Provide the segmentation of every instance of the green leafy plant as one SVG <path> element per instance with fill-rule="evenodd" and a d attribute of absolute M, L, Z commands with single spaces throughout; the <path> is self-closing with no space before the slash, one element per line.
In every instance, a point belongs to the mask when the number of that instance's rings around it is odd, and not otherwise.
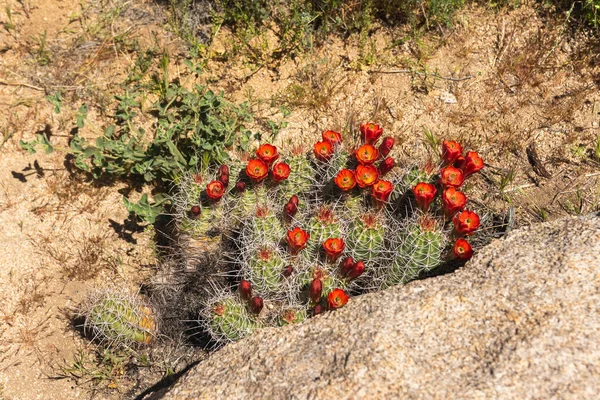
<path fill-rule="evenodd" d="M 116 98 L 118 102 L 113 118 L 113 124 L 107 126 L 101 135 L 94 140 L 89 140 L 77 133 L 70 140 L 69 148 L 64 150 L 72 155 L 75 167 L 89 174 L 95 179 L 124 180 L 136 185 L 147 183 L 159 186 L 163 192 L 185 170 L 206 168 L 215 163 L 221 163 L 229 159 L 228 150 L 247 150 L 251 141 L 260 136 L 246 128 L 254 118 L 248 104 L 235 105 L 224 99 L 223 94 L 216 94 L 205 86 L 197 85 L 187 88 L 178 81 L 170 81 L 167 69 L 169 57 L 163 56 L 160 61 L 160 72 L 152 78 L 150 89 L 158 93 L 159 97 L 150 110 L 157 117 L 149 132 L 137 124 L 142 111 L 140 98 L 144 95 L 140 83 Z M 166 198 L 158 196 L 151 203 L 146 195 L 136 204 L 124 198 L 127 208 L 146 221 L 151 222 L 164 210 Z M 21 141 L 22 148 L 31 153 L 35 153 L 37 147 L 42 147 L 48 154 L 55 149 L 49 138 L 43 134 L 38 134 L 32 142 Z M 84 103 L 75 114 L 78 131 L 85 127 L 89 107 Z M 56 112 L 60 112 L 62 100 L 58 93 L 48 99 Z M 285 125 L 284 121 L 277 123 L 269 122 L 274 135 Z"/>

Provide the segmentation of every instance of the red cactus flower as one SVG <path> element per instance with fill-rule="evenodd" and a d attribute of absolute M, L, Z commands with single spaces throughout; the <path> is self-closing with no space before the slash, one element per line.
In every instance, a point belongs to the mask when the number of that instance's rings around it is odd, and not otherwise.
<path fill-rule="evenodd" d="M 313 149 L 314 151 L 315 157 L 320 161 L 326 162 L 327 161 L 332 157 L 333 153 L 333 147 L 331 143 L 327 141 L 321 141 L 316 143 L 315 144 Z"/>
<path fill-rule="evenodd" d="M 371 165 L 358 165 L 356 169 L 355 175 L 357 183 L 360 188 L 365 188 L 370 186 L 374 184 L 378 180 L 379 176 L 379 172 L 377 168 Z"/>
<path fill-rule="evenodd" d="M 478 229 L 480 225 L 480 219 L 478 215 L 474 212 L 467 210 L 461 211 L 461 213 L 454 217 L 453 222 L 455 226 L 455 230 L 457 234 L 462 235 L 470 235 L 474 233 L 474 231 Z"/>
<path fill-rule="evenodd" d="M 291 249 L 293 254 L 297 254 L 298 252 L 306 247 L 306 244 L 310 237 L 310 234 L 298 227 L 297 227 L 292 230 L 287 230 L 287 242 Z"/>
<path fill-rule="evenodd" d="M 473 254 L 473 250 L 470 244 L 464 239 L 460 238 L 456 242 L 453 248 L 453 252 L 456 258 L 463 260 L 469 260 Z"/>
<path fill-rule="evenodd" d="M 416 200 L 420 208 L 425 212 L 427 211 L 436 194 L 436 189 L 434 185 L 424 182 L 420 182 L 412 189 Z"/>
<path fill-rule="evenodd" d="M 457 142 L 444 140 L 442 146 L 442 157 L 446 164 L 451 164 L 461 155 L 463 150 L 461 145 Z"/>
<path fill-rule="evenodd" d="M 320 279 L 316 278 L 315 277 L 309 286 L 309 296 L 310 300 L 314 303 L 318 303 L 320 300 L 322 293 L 322 282 Z"/>
<path fill-rule="evenodd" d="M 269 169 L 266 163 L 259 159 L 253 159 L 248 162 L 246 169 L 246 175 L 250 178 L 255 182 L 259 182 L 266 178 L 268 174 Z"/>
<path fill-rule="evenodd" d="M 395 164 L 395 160 L 392 157 L 388 157 L 382 161 L 379 165 L 379 167 L 380 175 L 383 176 L 389 172 L 394 168 Z"/>
<path fill-rule="evenodd" d="M 355 263 L 354 259 L 351 257 L 347 257 L 342 260 L 339 267 L 342 275 L 343 276 L 347 276 L 353 268 Z"/>
<path fill-rule="evenodd" d="M 456 168 L 452 166 L 450 166 L 441 169 L 440 174 L 440 180 L 442 185 L 446 187 L 454 187 L 456 188 L 461 186 L 464 182 L 464 175 L 461 169 Z"/>
<path fill-rule="evenodd" d="M 256 315 L 260 314 L 261 311 L 263 307 L 263 300 L 262 298 L 257 296 L 258 297 L 253 297 L 250 302 L 250 311 Z"/>
<path fill-rule="evenodd" d="M 280 182 L 288 178 L 291 170 L 289 165 L 285 163 L 281 162 L 274 165 L 272 169 L 273 178 L 275 182 Z"/>
<path fill-rule="evenodd" d="M 392 183 L 388 181 L 384 180 L 378 180 L 372 187 L 372 196 L 377 200 L 381 202 L 387 202 L 392 192 L 394 187 Z"/>
<path fill-rule="evenodd" d="M 364 144 L 355 151 L 355 156 L 359 163 L 363 165 L 370 165 L 374 163 L 379 157 L 379 153 L 377 149 L 373 146 L 369 144 Z"/>
<path fill-rule="evenodd" d="M 467 198 L 465 194 L 456 190 L 453 186 L 443 191 L 442 197 L 444 212 L 447 217 L 450 218 L 457 212 L 461 210 L 466 206 Z"/>
<path fill-rule="evenodd" d="M 464 173 L 465 178 L 476 172 L 480 170 L 484 167 L 484 163 L 482 159 L 477 152 L 468 152 L 464 158 L 464 162 L 462 164 L 462 169 Z"/>
<path fill-rule="evenodd" d="M 238 181 L 235 186 L 236 191 L 240 192 L 238 193 L 243 193 L 245 191 L 246 187 L 246 183 L 242 181 Z"/>
<path fill-rule="evenodd" d="M 379 152 L 382 157 L 387 157 L 393 147 L 395 143 L 395 142 L 394 138 L 390 137 L 385 137 L 379 147 Z"/>
<path fill-rule="evenodd" d="M 456 159 L 453 164 L 454 167 L 462 169 L 464 166 L 465 161 L 465 157 L 461 155 L 459 155 Z M 464 171 L 463 172 L 464 174 Z"/>
<path fill-rule="evenodd" d="M 332 262 L 336 260 L 342 253 L 345 247 L 345 244 L 343 238 L 329 238 L 323 243 L 323 247 L 327 255 L 328 259 Z"/>
<path fill-rule="evenodd" d="M 336 309 L 341 307 L 348 303 L 349 296 L 341 289 L 337 288 L 329 293 L 328 298 L 328 304 L 330 309 Z"/>
<path fill-rule="evenodd" d="M 268 165 L 271 165 L 279 156 L 278 152 L 276 147 L 272 145 L 267 143 L 262 145 L 257 149 L 256 154 L 258 158 Z"/>
<path fill-rule="evenodd" d="M 342 169 L 337 175 L 334 180 L 335 184 L 343 191 L 348 191 L 352 189 L 356 186 L 356 180 L 354 171 L 347 169 Z"/>
<path fill-rule="evenodd" d="M 191 214 L 195 217 L 198 217 L 201 213 L 201 208 L 199 206 L 195 205 L 196 206 L 192 206 L 190 210 Z"/>
<path fill-rule="evenodd" d="M 286 278 L 291 276 L 294 271 L 294 269 L 292 265 L 288 265 L 283 269 L 282 274 Z"/>
<path fill-rule="evenodd" d="M 206 193 L 209 198 L 216 201 L 220 200 L 223 195 L 225 191 L 225 187 L 223 183 L 220 181 L 216 180 L 209 183 L 206 188 Z"/>
<path fill-rule="evenodd" d="M 352 268 L 347 275 L 347 279 L 351 280 L 358 278 L 361 274 L 362 275 L 365 270 L 365 263 L 361 261 L 359 261 L 354 264 Z"/>
<path fill-rule="evenodd" d="M 250 282 L 246 280 L 242 280 L 239 285 L 239 288 L 238 288 L 240 295 L 243 300 L 250 300 L 252 296 L 252 286 Z"/>
<path fill-rule="evenodd" d="M 379 125 L 371 123 L 367 123 L 360 126 L 361 136 L 363 143 L 373 144 L 378 140 L 383 133 L 383 129 Z"/>
<path fill-rule="evenodd" d="M 323 140 L 328 142 L 333 146 L 335 146 L 342 143 L 342 138 L 340 133 L 334 131 L 328 130 L 323 132 L 322 131 L 322 136 Z"/>

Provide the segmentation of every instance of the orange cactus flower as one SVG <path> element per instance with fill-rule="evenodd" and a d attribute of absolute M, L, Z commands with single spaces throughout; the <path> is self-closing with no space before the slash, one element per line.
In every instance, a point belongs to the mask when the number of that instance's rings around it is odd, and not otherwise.
<path fill-rule="evenodd" d="M 461 155 L 463 150 L 461 145 L 457 142 L 444 140 L 442 146 L 442 158 L 447 164 L 451 164 Z"/>
<path fill-rule="evenodd" d="M 355 175 L 357 183 L 360 188 L 365 188 L 370 186 L 374 184 L 378 180 L 379 176 L 379 172 L 377 168 L 371 165 L 358 165 L 356 169 Z"/>
<path fill-rule="evenodd" d="M 465 207 L 467 200 L 467 198 L 465 194 L 457 190 L 453 186 L 443 191 L 442 197 L 444 212 L 447 217 L 450 218 L 459 211 Z"/>
<path fill-rule="evenodd" d="M 380 172 L 380 175 L 383 176 L 389 172 L 394 168 L 395 164 L 395 160 L 392 157 L 388 157 L 380 163 L 378 168 Z"/>
<path fill-rule="evenodd" d="M 326 162 L 327 161 L 332 157 L 333 153 L 333 147 L 331 143 L 327 141 L 321 141 L 316 143 L 315 144 L 313 149 L 314 151 L 315 157 L 320 161 Z"/>
<path fill-rule="evenodd" d="M 361 135 L 362 143 L 373 144 L 380 138 L 383 133 L 383 128 L 376 124 L 372 123 L 365 123 L 360 126 Z"/>
<path fill-rule="evenodd" d="M 455 244 L 453 248 L 453 252 L 456 258 L 462 260 L 468 260 L 472 257 L 473 253 L 472 247 L 465 239 L 461 238 L 455 242 Z"/>
<path fill-rule="evenodd" d="M 440 180 L 442 185 L 446 187 L 454 187 L 456 188 L 461 186 L 464 182 L 464 176 L 463 171 L 459 169 L 452 166 L 450 166 L 441 169 L 440 174 Z"/>
<path fill-rule="evenodd" d="M 387 157 L 393 147 L 395 143 L 395 142 L 394 138 L 390 137 L 385 137 L 379 147 L 379 152 L 382 157 Z"/>
<path fill-rule="evenodd" d="M 468 152 L 464 158 L 464 162 L 462 164 L 462 169 L 464 173 L 465 178 L 476 172 L 480 171 L 484 167 L 484 163 L 483 159 L 479 156 L 477 152 Z"/>
<path fill-rule="evenodd" d="M 424 182 L 420 182 L 412 189 L 415 198 L 420 208 L 426 213 L 429 207 L 435 196 L 437 191 L 434 185 Z"/>
<path fill-rule="evenodd" d="M 266 163 L 259 159 L 253 159 L 248 162 L 246 169 L 246 175 L 250 178 L 255 182 L 259 182 L 266 178 L 269 171 L 268 167 Z"/>
<path fill-rule="evenodd" d="M 340 133 L 333 131 L 329 130 L 325 130 L 327 131 L 322 132 L 322 137 L 323 141 L 329 142 L 333 147 L 342 143 L 342 137 Z"/>
<path fill-rule="evenodd" d="M 333 262 L 341 255 L 345 247 L 345 244 L 343 238 L 329 238 L 323 243 L 323 247 L 326 253 L 329 260 Z"/>
<path fill-rule="evenodd" d="M 342 169 L 344 170 L 339 171 L 334 181 L 339 188 L 344 191 L 348 191 L 352 189 L 356 186 L 356 180 L 354 171 L 346 169 Z"/>
<path fill-rule="evenodd" d="M 478 215 L 474 212 L 467 210 L 461 211 L 461 213 L 454 217 L 453 222 L 455 226 L 455 230 L 457 234 L 462 235 L 470 235 L 474 233 L 478 229 L 480 225 L 480 219 Z"/>
<path fill-rule="evenodd" d="M 364 144 L 356 150 L 355 154 L 356 158 L 360 164 L 365 165 L 370 165 L 374 163 L 379 157 L 379 151 L 373 146 L 369 144 Z"/>
<path fill-rule="evenodd" d="M 215 181 L 212 181 L 207 185 L 206 190 L 207 197 L 211 199 L 216 201 L 220 200 L 223 195 L 225 191 L 225 188 L 224 183 L 218 180 L 213 180 Z"/>
<path fill-rule="evenodd" d="M 384 180 L 378 180 L 372 187 L 372 194 L 375 199 L 381 202 L 387 202 L 393 190 L 394 186 L 391 182 Z"/>
<path fill-rule="evenodd" d="M 341 289 L 337 288 L 329 293 L 328 298 L 328 304 L 330 309 L 336 309 L 341 307 L 348 303 L 349 296 Z"/>
<path fill-rule="evenodd" d="M 257 149 L 256 154 L 258 158 L 268 165 L 271 165 L 279 156 L 278 152 L 276 147 L 272 145 L 267 143 L 262 145 Z"/>
<path fill-rule="evenodd" d="M 287 242 L 290 247 L 293 254 L 297 254 L 301 250 L 305 248 L 308 241 L 310 237 L 310 234 L 298 227 L 297 227 L 292 230 L 287 230 Z"/>
<path fill-rule="evenodd" d="M 275 182 L 280 182 L 288 178 L 290 174 L 291 170 L 289 165 L 285 163 L 281 162 L 276 164 L 275 164 L 272 169 L 273 178 Z"/>

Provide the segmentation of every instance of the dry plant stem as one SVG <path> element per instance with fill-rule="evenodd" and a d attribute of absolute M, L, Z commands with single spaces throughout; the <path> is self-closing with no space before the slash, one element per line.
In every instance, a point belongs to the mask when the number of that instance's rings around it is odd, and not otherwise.
<path fill-rule="evenodd" d="M 3 80 L 0 80 L 0 84 L 8 86 L 15 86 L 26 87 L 34 90 L 41 91 L 45 91 L 45 89 L 37 86 L 22 82 L 11 82 Z"/>
<path fill-rule="evenodd" d="M 445 77 L 440 75 L 436 73 L 429 73 L 416 71 L 409 69 L 400 69 L 402 70 L 397 70 L 375 71 L 369 71 L 370 73 L 377 74 L 398 74 L 400 73 L 415 74 L 423 76 L 432 76 L 439 79 L 453 81 L 458 82 L 467 80 L 475 78 L 471 75 L 456 78 L 454 77 Z"/>

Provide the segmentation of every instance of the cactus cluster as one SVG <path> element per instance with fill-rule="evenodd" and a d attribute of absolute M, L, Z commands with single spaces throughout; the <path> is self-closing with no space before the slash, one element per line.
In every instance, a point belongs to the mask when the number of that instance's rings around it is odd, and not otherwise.
<path fill-rule="evenodd" d="M 360 126 L 361 138 L 355 143 L 334 131 L 326 130 L 310 152 L 297 149 L 282 154 L 272 144 L 263 144 L 256 150 L 256 157 L 243 162 L 238 160 L 209 173 L 184 175 L 179 182 L 180 192 L 174 196 L 180 243 L 191 269 L 208 262 L 217 270 L 227 272 L 230 285 L 225 287 L 213 285 L 214 295 L 204 302 L 199 321 L 216 342 L 235 341 L 264 326 L 280 326 L 299 322 L 310 316 L 345 305 L 351 295 L 411 281 L 452 259 L 467 260 L 474 253 L 467 239 L 479 226 L 479 217 L 472 211 L 464 210 L 467 198 L 460 190 L 465 178 L 483 168 L 483 162 L 476 152 L 464 152 L 458 142 L 444 141 L 437 166 L 431 162 L 424 168 L 400 168 L 390 154 L 396 141 L 391 137 L 381 138 L 384 129 L 371 123 Z"/>

